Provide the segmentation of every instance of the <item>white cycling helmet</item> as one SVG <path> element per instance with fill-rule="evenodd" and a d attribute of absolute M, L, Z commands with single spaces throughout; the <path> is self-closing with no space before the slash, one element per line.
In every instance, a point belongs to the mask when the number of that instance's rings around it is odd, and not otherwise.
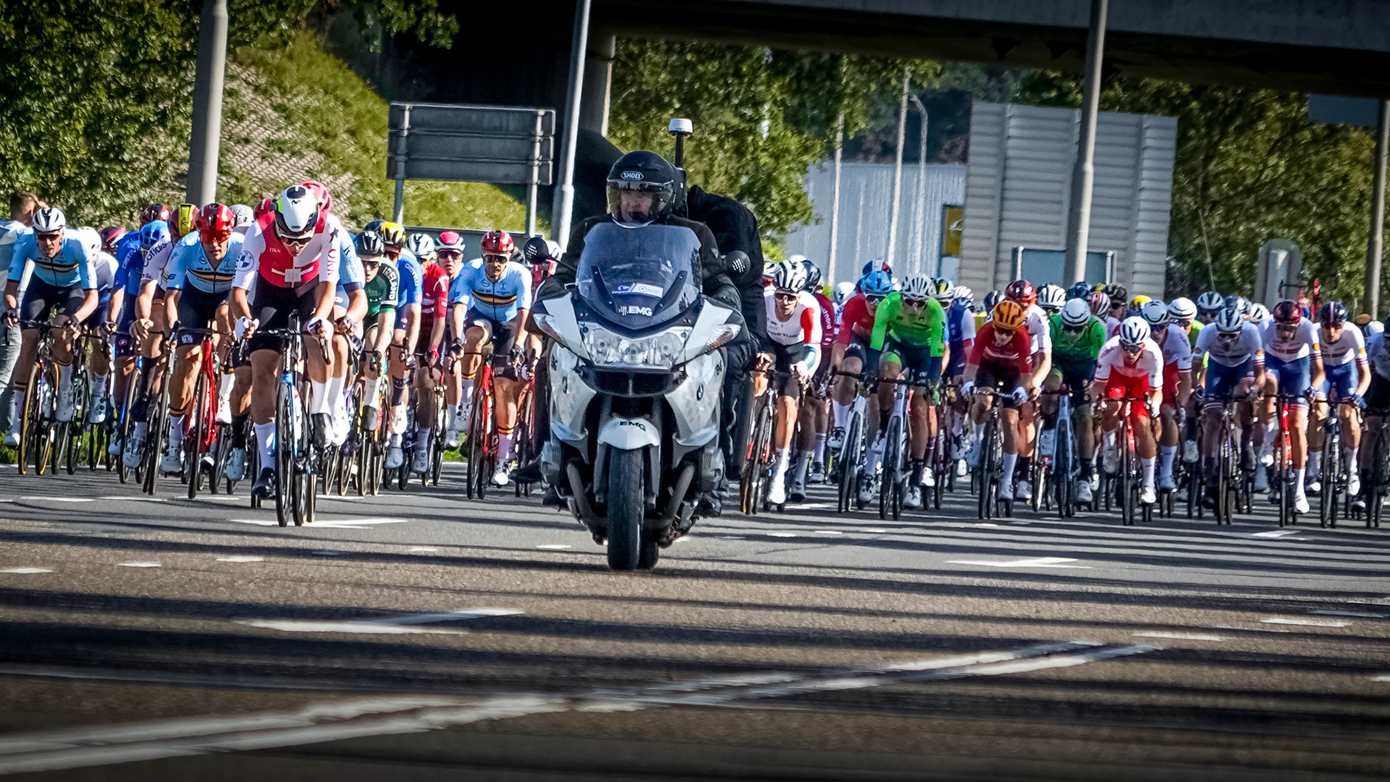
<path fill-rule="evenodd" d="M 934 289 L 931 278 L 925 275 L 915 274 L 909 276 L 904 280 L 901 292 L 902 299 L 906 301 L 924 301 L 932 296 Z"/>
<path fill-rule="evenodd" d="M 1215 314 L 1224 308 L 1226 304 L 1225 298 L 1218 291 L 1206 291 L 1199 296 L 1196 302 L 1196 308 L 1201 311 Z"/>
<path fill-rule="evenodd" d="M 1142 318 L 1138 316 L 1132 316 L 1125 319 L 1121 324 L 1119 331 L 1119 342 L 1122 347 L 1129 349 L 1141 346 L 1149 339 L 1151 332 L 1149 324 Z"/>
<path fill-rule="evenodd" d="M 1058 285 L 1050 283 L 1043 285 L 1037 292 L 1037 305 L 1048 312 L 1055 312 L 1063 307 L 1066 301 L 1066 292 Z"/>
<path fill-rule="evenodd" d="M 969 287 L 962 285 L 957 285 L 954 291 L 954 300 L 963 300 L 968 303 L 973 303 L 974 297 L 973 291 Z"/>
<path fill-rule="evenodd" d="M 783 292 L 800 293 L 806 288 L 806 275 L 805 268 L 800 261 L 787 260 L 776 263 L 771 271 L 772 283 L 776 291 Z"/>
<path fill-rule="evenodd" d="M 1269 309 L 1263 304 L 1255 303 L 1249 306 L 1248 315 L 1249 320 L 1258 324 L 1263 324 L 1271 318 Z"/>
<path fill-rule="evenodd" d="M 1213 324 L 1219 333 L 1237 333 L 1241 331 L 1246 321 L 1240 311 L 1234 307 L 1225 307 L 1218 312 Z"/>
<path fill-rule="evenodd" d="M 854 295 L 855 287 L 852 282 L 840 282 L 835 285 L 834 292 L 834 303 L 843 305 L 848 299 Z"/>
<path fill-rule="evenodd" d="M 1065 303 L 1061 310 L 1061 320 L 1065 327 L 1080 328 L 1088 324 L 1091 318 L 1091 311 L 1087 301 L 1079 298 L 1073 298 Z"/>
<path fill-rule="evenodd" d="M 951 281 L 945 278 L 939 278 L 933 281 L 933 296 L 944 306 L 948 305 L 956 298 L 955 294 L 956 288 Z"/>
<path fill-rule="evenodd" d="M 254 210 L 251 206 L 243 204 L 235 204 L 230 207 L 235 217 L 235 221 L 234 228 L 245 228 L 250 226 L 255 220 L 255 215 Z"/>
<path fill-rule="evenodd" d="M 312 237 L 320 216 L 320 204 L 314 192 L 302 185 L 292 185 L 284 190 L 277 199 L 275 205 L 275 229 L 281 239 L 302 240 Z"/>
<path fill-rule="evenodd" d="M 1169 303 L 1168 308 L 1169 315 L 1172 320 L 1181 321 L 1191 321 L 1197 316 L 1197 306 L 1189 299 L 1185 297 L 1179 297 L 1174 299 Z"/>
<path fill-rule="evenodd" d="M 34 211 L 31 228 L 36 233 L 54 233 L 66 229 L 66 219 L 62 210 L 57 207 L 44 207 Z"/>
<path fill-rule="evenodd" d="M 407 244 L 407 249 L 419 260 L 424 261 L 436 255 L 436 246 L 434 241 L 429 235 L 422 233 L 413 233 L 408 237 Z"/>
<path fill-rule="evenodd" d="M 102 241 L 100 235 L 96 229 L 89 227 L 82 227 L 70 230 L 64 235 L 68 238 L 74 238 L 79 241 L 90 259 L 95 260 L 98 254 L 102 249 Z"/>
<path fill-rule="evenodd" d="M 1144 303 L 1140 308 L 1140 317 L 1153 328 L 1157 328 L 1166 324 L 1169 316 L 1168 307 L 1162 301 L 1155 299 Z"/>
<path fill-rule="evenodd" d="M 1366 328 L 1368 336 L 1372 336 L 1385 333 L 1385 327 L 1383 322 L 1378 320 L 1373 320 L 1368 323 Z"/>

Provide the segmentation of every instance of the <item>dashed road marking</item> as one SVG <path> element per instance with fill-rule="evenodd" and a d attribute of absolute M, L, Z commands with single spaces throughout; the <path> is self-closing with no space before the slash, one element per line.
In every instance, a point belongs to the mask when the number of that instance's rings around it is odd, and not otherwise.
<path fill-rule="evenodd" d="M 949 564 L 956 564 L 1005 568 L 1053 568 L 1076 569 L 1093 569 L 1089 566 L 1069 564 L 1078 561 L 1073 558 L 1051 557 L 1036 557 L 1010 560 L 949 560 Z"/>
<path fill-rule="evenodd" d="M 466 632 L 460 629 L 421 627 L 428 624 L 491 617 L 520 615 L 525 612 L 514 609 L 490 608 L 476 608 L 437 613 L 411 614 L 393 617 L 352 620 L 328 620 L 316 621 L 277 619 L 261 619 L 237 620 L 237 624 L 283 632 L 310 633 L 378 634 L 437 634 L 460 635 Z"/>
<path fill-rule="evenodd" d="M 0 573 L 6 574 L 25 575 L 31 575 L 53 573 L 52 569 L 40 567 L 12 567 L 10 568 L 0 569 Z"/>
<path fill-rule="evenodd" d="M 557 551 L 562 550 L 568 550 L 572 548 L 572 546 L 568 544 L 541 544 L 536 546 L 537 549 L 544 550 L 553 550 Z"/>
<path fill-rule="evenodd" d="M 1251 534 L 1251 537 L 1260 538 L 1272 538 L 1274 539 L 1292 536 L 1298 534 L 1299 530 L 1281 529 L 1260 532 Z"/>
<path fill-rule="evenodd" d="M 227 563 L 252 563 L 265 561 L 263 557 L 251 555 L 232 555 L 228 556 L 220 557 L 215 561 Z"/>
<path fill-rule="evenodd" d="M 787 532 L 765 532 L 767 536 L 778 538 L 795 538 L 799 536 L 795 533 Z"/>
<path fill-rule="evenodd" d="M 1315 610 L 1310 612 L 1315 615 L 1345 617 L 1354 618 L 1379 619 L 1387 618 L 1388 615 L 1380 613 L 1342 610 Z"/>
<path fill-rule="evenodd" d="M 425 553 L 439 552 L 439 548 L 431 546 L 411 546 L 408 550 L 412 552 Z"/>
<path fill-rule="evenodd" d="M 1325 620 L 1302 617 L 1268 617 L 1260 620 L 1262 624 L 1303 626 L 1333 628 L 1344 628 L 1350 625 L 1349 621 Z"/>
<path fill-rule="evenodd" d="M 1145 632 L 1134 632 L 1132 637 L 1181 640 L 1204 641 L 1218 642 L 1226 640 L 1223 636 L 1210 634 L 1168 631 L 1149 631 Z"/>
<path fill-rule="evenodd" d="M 156 561 L 130 561 L 126 562 L 118 563 L 118 567 L 139 568 L 158 568 L 162 567 L 161 563 Z"/>
<path fill-rule="evenodd" d="M 27 495 L 16 498 L 17 500 L 26 501 L 33 501 L 57 503 L 89 503 L 94 501 L 94 498 L 84 497 L 44 496 Z"/>
<path fill-rule="evenodd" d="M 133 495 L 111 495 L 95 498 L 105 501 L 149 502 L 154 503 L 163 503 L 167 501 L 165 498 Z"/>

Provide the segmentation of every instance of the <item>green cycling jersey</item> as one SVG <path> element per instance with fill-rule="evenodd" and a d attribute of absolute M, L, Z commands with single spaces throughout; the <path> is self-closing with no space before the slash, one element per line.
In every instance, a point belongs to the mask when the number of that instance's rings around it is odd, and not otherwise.
<path fill-rule="evenodd" d="M 1095 362 L 1106 340 L 1106 329 L 1104 323 L 1092 315 L 1088 325 L 1076 331 L 1069 330 L 1063 324 L 1060 314 L 1050 316 L 1050 330 L 1052 345 L 1052 353 L 1054 361 Z"/>
<path fill-rule="evenodd" d="M 928 298 L 923 307 L 905 307 L 900 291 L 887 296 L 876 309 L 869 347 L 873 350 L 882 350 L 889 335 L 896 341 L 910 347 L 929 348 L 931 357 L 939 357 L 944 354 L 946 317 L 944 308 L 934 299 Z"/>
<path fill-rule="evenodd" d="M 374 320 L 382 311 L 389 312 L 394 311 L 398 303 L 399 291 L 399 273 L 393 265 L 388 263 L 379 264 L 379 269 L 376 275 L 364 285 L 368 305 L 366 317 L 369 321 Z"/>

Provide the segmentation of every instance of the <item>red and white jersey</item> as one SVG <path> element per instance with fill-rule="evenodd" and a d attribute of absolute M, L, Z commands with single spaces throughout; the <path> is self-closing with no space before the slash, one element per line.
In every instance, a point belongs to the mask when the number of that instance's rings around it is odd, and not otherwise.
<path fill-rule="evenodd" d="M 812 293 L 803 291 L 798 294 L 798 300 L 790 317 L 784 320 L 778 317 L 776 298 L 770 294 L 765 296 L 767 334 L 771 341 L 783 345 L 805 345 L 819 349 L 822 336 L 820 307 Z"/>
<path fill-rule="evenodd" d="M 443 318 L 447 312 L 451 281 L 444 267 L 438 261 L 423 265 L 423 277 L 420 302 L 420 312 L 422 323 L 431 324 L 437 318 Z"/>
<path fill-rule="evenodd" d="M 1098 358 L 1094 377 L 1096 381 L 1107 382 L 1112 374 L 1130 378 L 1146 377 L 1150 389 L 1162 389 L 1164 359 L 1160 347 L 1151 338 L 1145 341 L 1143 348 L 1134 361 L 1130 361 L 1127 352 L 1121 347 L 1119 337 L 1109 338 L 1103 346 Z M 1184 334 L 1183 341 L 1187 340 Z"/>
<path fill-rule="evenodd" d="M 246 234 L 232 287 L 249 289 L 257 276 L 267 284 L 283 288 L 295 288 L 310 282 L 336 284 L 339 273 L 340 257 L 339 253 L 340 237 L 346 235 L 346 230 L 333 214 L 322 213 L 313 236 L 299 253 L 292 255 L 275 232 L 274 225 L 275 214 L 273 210 L 262 215 Z"/>
<path fill-rule="evenodd" d="M 1326 366 L 1339 366 L 1356 362 L 1365 364 L 1368 360 L 1364 336 L 1358 328 L 1348 324 L 1341 327 L 1341 333 L 1336 341 L 1328 341 L 1326 329 L 1320 330 L 1321 350 L 1323 361 Z"/>
<path fill-rule="evenodd" d="M 1033 355 L 1044 352 L 1050 353 L 1052 348 L 1051 339 L 1050 319 L 1044 310 L 1035 303 L 1028 308 L 1026 315 L 1026 324 L 1030 342 L 1030 349 Z"/>
<path fill-rule="evenodd" d="M 1170 323 L 1166 325 L 1166 335 L 1161 345 L 1163 359 L 1165 366 L 1176 365 L 1178 372 L 1191 371 L 1192 362 L 1192 353 L 1191 344 L 1187 334 L 1177 325 Z"/>

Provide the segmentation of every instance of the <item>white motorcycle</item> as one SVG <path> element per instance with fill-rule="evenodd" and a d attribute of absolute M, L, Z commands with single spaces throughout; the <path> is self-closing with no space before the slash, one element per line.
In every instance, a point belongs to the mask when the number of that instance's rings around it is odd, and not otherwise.
<path fill-rule="evenodd" d="M 549 355 L 551 437 L 542 452 L 542 470 L 598 544 L 606 543 L 609 565 L 616 570 L 650 569 L 657 563 L 659 550 L 690 530 L 699 493 L 716 490 L 725 468 L 719 445 L 721 391 L 726 364 L 718 348 L 737 337 L 741 328 L 733 311 L 703 297 L 700 284 L 700 243 L 694 232 L 682 226 L 652 225 L 635 228 L 600 223 L 588 233 L 569 294 L 536 304 L 532 322 L 555 341 Z"/>

